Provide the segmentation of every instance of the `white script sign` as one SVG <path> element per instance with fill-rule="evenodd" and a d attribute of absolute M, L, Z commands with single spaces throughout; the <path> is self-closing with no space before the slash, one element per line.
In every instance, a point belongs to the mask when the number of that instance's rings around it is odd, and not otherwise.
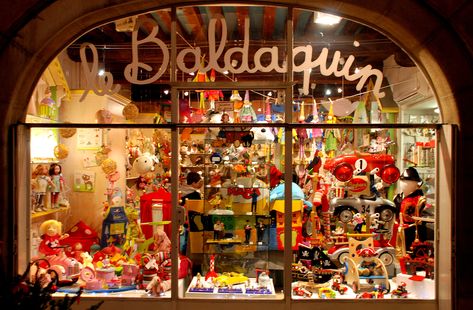
<path fill-rule="evenodd" d="M 200 47 L 192 47 L 181 50 L 177 55 L 176 62 L 177 66 L 182 72 L 189 73 L 198 71 L 207 72 L 213 69 L 219 72 L 228 71 L 235 74 L 246 72 L 250 73 L 275 71 L 279 73 L 287 73 L 287 65 L 279 66 L 279 51 L 277 46 L 259 48 L 252 57 L 254 65 L 250 68 L 249 61 L 249 50 L 250 42 L 249 38 L 250 28 L 249 18 L 245 18 L 245 26 L 243 46 L 230 48 L 225 51 L 225 47 L 227 40 L 227 26 L 224 17 L 211 19 L 208 27 L 209 59 L 206 65 L 201 63 L 202 52 Z M 146 38 L 138 40 L 138 30 L 133 31 L 132 38 L 132 61 L 124 68 L 124 75 L 127 81 L 134 84 L 150 84 L 159 79 L 168 68 L 170 59 L 169 51 L 166 43 L 156 37 L 159 27 L 153 19 L 141 19 L 135 29 L 139 29 L 141 24 L 148 22 L 154 25 L 152 31 Z M 328 60 L 329 48 L 323 48 L 316 59 L 312 59 L 312 45 L 294 47 L 293 52 L 293 58 L 300 54 L 305 55 L 303 63 L 293 65 L 293 72 L 303 72 L 303 93 L 308 94 L 309 90 L 311 70 L 318 67 L 322 75 L 329 76 L 343 77 L 347 80 L 352 81 L 359 80 L 355 88 L 360 91 L 371 76 L 376 78 L 373 89 L 373 94 L 380 98 L 384 97 L 384 92 L 380 92 L 383 76 L 381 71 L 369 65 L 362 68 L 356 73 L 350 74 L 350 70 L 355 58 L 352 54 L 346 59 L 341 70 L 337 69 L 342 52 L 336 50 L 329 65 Z M 113 75 L 108 72 L 102 77 L 97 77 L 97 67 L 98 61 L 96 47 L 90 43 L 84 43 L 81 47 L 81 56 L 82 66 L 86 75 L 87 88 L 80 100 L 81 102 L 91 89 L 98 95 L 111 94 L 116 93 L 120 89 L 120 85 L 113 85 Z M 152 77 L 145 79 L 138 79 L 138 73 L 140 69 L 151 72 L 154 68 L 147 64 L 139 61 L 139 46 L 146 43 L 156 44 L 163 56 L 161 65 Z M 93 52 L 92 69 L 89 68 L 85 54 L 85 48 L 90 48 Z M 240 53 L 242 57 L 240 65 L 235 67 L 231 65 L 234 53 Z M 261 56 L 269 53 L 271 61 L 266 67 L 261 64 Z M 216 30 L 217 21 L 221 24 L 221 36 L 217 45 Z M 191 67 L 186 67 L 185 57 L 192 54 L 194 58 Z M 223 67 L 217 62 L 223 57 Z"/>

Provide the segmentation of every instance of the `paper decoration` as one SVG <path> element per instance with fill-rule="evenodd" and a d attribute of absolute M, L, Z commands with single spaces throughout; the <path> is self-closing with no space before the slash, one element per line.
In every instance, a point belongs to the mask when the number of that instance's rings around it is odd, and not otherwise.
<path fill-rule="evenodd" d="M 95 172 L 89 171 L 75 171 L 74 174 L 74 183 L 73 187 L 74 191 L 81 192 L 94 192 L 95 190 Z"/>

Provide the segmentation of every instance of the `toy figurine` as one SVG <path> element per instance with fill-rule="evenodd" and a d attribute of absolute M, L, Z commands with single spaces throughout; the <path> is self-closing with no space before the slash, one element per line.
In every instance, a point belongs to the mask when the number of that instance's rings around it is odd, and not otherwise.
<path fill-rule="evenodd" d="M 420 188 L 423 182 L 415 168 L 409 166 L 400 177 L 400 186 L 401 192 L 393 199 L 402 217 L 403 226 L 405 242 L 405 250 L 410 249 L 411 245 L 417 237 L 421 240 L 425 240 L 426 230 L 425 223 L 414 220 L 414 217 L 420 217 L 423 210 L 424 210 L 426 201 L 423 192 Z"/>
<path fill-rule="evenodd" d="M 391 298 L 407 298 L 408 296 L 408 292 L 406 288 L 406 284 L 405 282 L 401 282 L 396 289 L 392 291 L 391 296 Z"/>
<path fill-rule="evenodd" d="M 47 209 L 45 199 L 44 199 L 46 195 L 49 185 L 52 189 L 54 187 L 54 183 L 50 180 L 52 179 L 48 176 L 48 169 L 45 165 L 38 164 L 32 174 L 32 179 L 34 180 L 33 185 L 33 190 L 35 194 L 35 198 L 36 204 L 34 211 L 44 211 Z"/>
<path fill-rule="evenodd" d="M 371 258 L 376 257 L 376 253 L 373 248 L 364 248 L 359 250 L 358 249 L 357 254 L 362 257 L 363 257 L 363 259 L 358 267 L 360 276 L 365 276 L 382 275 L 382 266 L 377 263 L 376 261 Z"/>
<path fill-rule="evenodd" d="M 214 240 L 218 240 L 222 238 L 223 237 L 224 229 L 224 223 L 219 220 L 217 220 L 214 225 Z"/>
<path fill-rule="evenodd" d="M 256 226 L 257 234 L 257 241 L 260 245 L 263 241 L 264 235 L 266 229 L 266 225 L 262 222 L 264 221 L 260 219 L 257 224 Z"/>
<path fill-rule="evenodd" d="M 358 233 L 361 233 L 363 224 L 365 224 L 365 221 L 362 215 L 363 214 L 358 213 L 354 214 L 352 221 L 354 225 L 355 223 L 354 231 Z"/>
<path fill-rule="evenodd" d="M 252 228 L 249 222 L 249 220 L 246 220 L 246 223 L 244 227 L 245 235 L 245 242 L 247 245 L 250 241 L 251 233 Z"/>
<path fill-rule="evenodd" d="M 254 188 L 251 193 L 252 202 L 251 205 L 251 210 L 252 214 L 256 214 L 257 208 L 257 200 L 259 195 L 259 191 L 255 188 Z"/>
<path fill-rule="evenodd" d="M 47 256 L 52 255 L 57 255 L 61 253 L 60 241 L 68 237 L 68 234 L 62 234 L 62 223 L 58 221 L 54 220 L 47 220 L 40 225 L 40 232 L 42 240 L 39 247 L 39 252 Z"/>
<path fill-rule="evenodd" d="M 54 163 L 50 165 L 49 170 L 49 175 L 54 186 L 51 189 L 51 206 L 54 210 L 54 208 L 59 208 L 59 196 L 62 191 L 63 193 L 64 187 L 64 179 L 62 175 L 62 169 L 61 165 Z"/>

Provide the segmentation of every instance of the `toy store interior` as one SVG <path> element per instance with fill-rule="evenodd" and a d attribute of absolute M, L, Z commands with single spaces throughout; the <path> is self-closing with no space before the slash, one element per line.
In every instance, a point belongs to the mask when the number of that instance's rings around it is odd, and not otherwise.
<path fill-rule="evenodd" d="M 344 18 L 339 25 L 321 26 L 314 21 L 314 12 L 295 9 L 293 64 L 292 85 L 274 57 L 282 61 L 285 47 L 283 8 L 263 11 L 255 7 L 178 7 L 177 60 L 170 59 L 169 10 L 161 10 L 108 23 L 86 33 L 64 51 L 47 67 L 31 98 L 25 123 L 29 126 L 29 155 L 28 248 L 25 258 L 32 266 L 31 278 L 56 282 L 58 296 L 84 289 L 84 295 L 167 298 L 176 293 L 181 298 L 283 299 L 283 289 L 290 290 L 291 299 L 325 299 L 390 298 L 435 299 L 435 234 L 437 137 L 438 107 L 425 79 L 415 65 L 399 55 L 399 47 L 374 30 Z M 316 35 L 318 43 L 323 30 L 333 45 L 311 44 L 310 52 L 299 47 Z M 260 12 L 265 21 L 272 11 L 274 29 L 259 29 L 255 13 Z M 305 57 L 319 53 L 319 67 L 301 69 Z M 363 77 L 365 84 L 356 86 L 370 63 L 381 76 Z M 345 62 L 355 67 L 354 56 L 359 74 L 341 76 Z M 196 13 L 204 30 L 198 33 L 189 22 Z M 338 62 L 335 76 L 323 72 L 334 59 Z M 140 61 L 137 66 L 130 47 L 139 47 Z M 291 287 L 285 287 L 285 270 L 291 268 Z M 350 33 L 357 33 L 359 41 L 341 42 Z M 385 45 L 383 51 L 368 45 L 380 41 Z M 177 66 L 178 76 L 172 78 L 170 62 Z M 292 261 L 289 266 L 283 257 L 289 250 Z M 172 288 L 172 280 L 178 280 L 177 290 Z M 249 46 L 248 41 L 267 42 Z M 265 41 L 263 37 L 273 35 L 273 41 Z M 210 14 L 220 9 L 225 15 Z"/>

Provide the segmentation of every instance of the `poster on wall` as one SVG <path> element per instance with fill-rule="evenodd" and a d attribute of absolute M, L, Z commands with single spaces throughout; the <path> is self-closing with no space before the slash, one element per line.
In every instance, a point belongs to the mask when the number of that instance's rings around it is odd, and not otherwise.
<path fill-rule="evenodd" d="M 88 129 L 90 128 L 81 128 L 77 130 L 77 149 L 81 149 L 90 150 L 99 149 L 101 148 L 103 144 L 102 137 L 102 130 L 100 129 L 94 128 Z"/>
<path fill-rule="evenodd" d="M 89 171 L 75 171 L 74 174 L 74 191 L 81 192 L 94 192 L 95 190 L 95 172 Z"/>

